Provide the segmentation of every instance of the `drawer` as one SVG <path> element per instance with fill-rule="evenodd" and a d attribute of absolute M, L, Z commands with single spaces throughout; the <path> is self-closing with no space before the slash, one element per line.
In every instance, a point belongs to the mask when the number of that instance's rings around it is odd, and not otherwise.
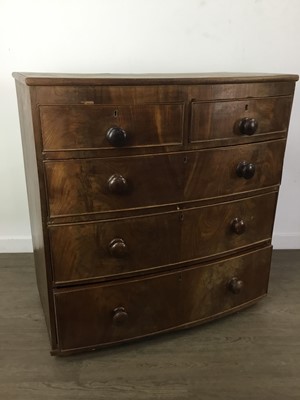
<path fill-rule="evenodd" d="M 153 146 L 181 144 L 183 139 L 183 125 L 184 103 L 167 103 L 165 104 L 145 104 L 123 105 L 74 105 L 40 106 L 40 114 L 43 145 L 44 151 L 74 150 L 101 149 L 127 147 Z"/>
<path fill-rule="evenodd" d="M 210 198 L 238 193 L 250 192 L 252 190 L 280 184 L 286 140 L 282 139 L 280 140 L 235 146 L 191 152 L 187 157 L 187 163 L 191 166 L 187 170 L 185 181 L 184 196 L 185 201 Z"/>
<path fill-rule="evenodd" d="M 46 177 L 48 190 L 49 212 L 51 217 L 59 216 L 116 211 L 126 209 L 133 209 L 137 207 L 145 207 L 160 204 L 177 203 L 182 199 L 183 176 L 183 155 L 176 155 L 157 155 L 110 158 L 78 159 L 59 161 L 49 161 L 45 162 Z"/>
<path fill-rule="evenodd" d="M 170 273 L 149 276 L 142 279 L 123 280 L 119 282 L 97 285 L 84 286 L 77 288 L 56 290 L 54 294 L 57 324 L 58 344 L 61 351 L 111 344 L 129 340 L 203 322 L 247 305 L 265 295 L 267 291 L 271 253 L 271 246 L 264 249 L 252 252 L 217 263 L 208 264 Z"/>
<path fill-rule="evenodd" d="M 277 196 L 277 192 L 231 202 L 160 214 L 95 222 L 50 226 L 49 231 L 52 264 L 54 273 L 54 281 L 59 284 L 124 275 L 150 269 L 154 270 L 167 265 L 185 262 L 210 256 L 215 256 L 228 251 L 233 250 L 271 239 Z"/>
<path fill-rule="evenodd" d="M 214 141 L 218 142 L 223 139 L 235 139 L 237 142 L 242 140 L 247 141 L 251 136 L 255 137 L 259 135 L 277 133 L 286 134 L 288 127 L 292 103 L 292 96 L 284 96 L 282 97 L 248 99 L 244 99 L 233 101 L 218 101 L 208 102 L 198 101 L 192 102 L 191 131 L 190 141 L 193 143 L 197 142 Z"/>
<path fill-rule="evenodd" d="M 245 192 L 280 184 L 282 164 L 285 147 L 285 140 L 278 140 L 253 144 L 179 153 L 112 158 L 77 159 L 58 161 L 48 161 L 44 163 L 46 175 L 49 212 L 50 217 L 104 212 L 155 206 L 216 197 Z"/>

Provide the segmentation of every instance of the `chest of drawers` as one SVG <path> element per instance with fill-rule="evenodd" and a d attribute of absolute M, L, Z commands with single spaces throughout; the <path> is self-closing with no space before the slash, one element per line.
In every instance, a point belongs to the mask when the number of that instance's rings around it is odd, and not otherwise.
<path fill-rule="evenodd" d="M 223 316 L 253 304 L 267 294 L 270 265 L 272 232 L 294 91 L 297 75 L 246 74 L 140 75 L 74 75 L 14 73 L 16 81 L 37 281 L 51 342 L 52 354 L 68 354 L 124 342 L 159 333 L 192 326 Z"/>

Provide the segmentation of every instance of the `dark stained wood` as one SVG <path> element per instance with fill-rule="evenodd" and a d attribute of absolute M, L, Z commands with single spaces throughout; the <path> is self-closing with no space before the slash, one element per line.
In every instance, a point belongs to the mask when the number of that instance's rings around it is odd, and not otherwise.
<path fill-rule="evenodd" d="M 246 136 L 238 138 L 236 136 L 218 139 L 218 142 L 207 140 L 193 143 L 187 143 L 189 124 L 190 102 L 199 101 L 204 101 L 257 98 L 280 96 L 292 96 L 294 92 L 294 82 L 277 82 L 243 83 L 234 84 L 230 83 L 217 84 L 179 85 L 174 83 L 169 85 L 136 85 L 126 86 L 122 85 L 114 86 L 109 85 L 101 86 L 36 86 L 37 103 L 43 105 L 60 105 L 64 107 L 72 105 L 82 106 L 97 105 L 126 107 L 144 104 L 185 103 L 184 143 L 185 149 L 203 148 L 234 144 L 238 143 L 249 143 L 255 141 L 269 140 L 287 136 L 285 131 L 261 133 L 254 138 Z M 126 146 L 126 148 L 106 148 L 87 150 L 78 150 L 65 149 L 59 152 L 46 152 L 43 156 L 47 159 L 98 157 L 103 156 L 107 157 L 140 154 L 147 154 L 157 152 L 182 150 L 182 144 L 157 144 L 146 146 Z"/>
<path fill-rule="evenodd" d="M 51 105 L 55 104 L 60 105 L 88 105 L 92 104 L 97 105 L 122 105 L 126 107 L 131 104 L 164 103 L 177 103 L 195 101 L 204 101 L 237 99 L 259 97 L 261 98 L 273 96 L 286 96 L 293 95 L 294 89 L 294 83 L 290 82 L 285 83 L 281 82 L 275 82 L 273 83 L 239 84 L 197 85 L 181 86 L 174 84 L 167 86 L 105 86 L 101 87 L 93 86 L 72 87 L 66 86 L 46 86 L 36 87 L 38 104 L 45 105 Z"/>
<path fill-rule="evenodd" d="M 225 261 L 200 267 L 195 267 L 176 272 L 109 284 L 71 289 L 61 289 L 55 291 L 55 299 L 58 323 L 59 345 L 61 351 L 118 342 L 180 327 L 199 322 L 208 317 L 219 316 L 224 312 L 259 298 L 266 294 L 268 285 L 271 251 L 269 247 L 242 256 L 229 259 Z M 115 325 L 113 321 L 116 307 L 122 307 L 127 315 L 126 321 L 121 324 Z M 233 293 L 228 286 L 235 276 L 244 282 L 244 287 L 238 292 Z"/>
<path fill-rule="evenodd" d="M 211 150 L 163 155 L 101 159 L 70 160 L 64 161 L 49 161 L 45 163 L 49 201 L 49 217 L 101 212 L 111 210 L 132 209 L 138 207 L 146 207 L 214 197 L 253 190 L 264 187 L 275 185 L 280 183 L 282 165 L 285 146 L 285 140 L 280 140 L 255 144 L 215 149 Z M 236 170 L 240 162 L 245 160 L 255 165 L 255 175 L 251 180 L 238 177 Z M 114 185 L 119 191 L 112 192 L 110 181 L 115 182 L 118 175 L 120 185 Z M 121 190 L 126 184 L 126 191 Z M 125 183 L 121 186 L 121 178 Z"/>
<path fill-rule="evenodd" d="M 88 85 L 80 86 L 37 86 L 36 88 L 38 105 L 66 105 L 75 104 L 79 105 L 86 104 L 100 104 L 122 105 L 127 106 L 131 104 L 170 103 L 188 101 L 203 101 L 230 100 L 284 96 L 289 96 L 294 94 L 295 82 L 242 83 L 236 84 L 230 83 L 208 84 L 203 83 L 196 85 L 189 84 L 185 85 L 178 85 L 175 80 L 169 85 L 152 85 L 148 86 L 138 85 L 125 86 L 121 84 L 116 86 L 107 85 L 103 86 Z"/>
<path fill-rule="evenodd" d="M 229 146 L 239 144 L 255 143 L 279 139 L 286 139 L 286 132 L 281 131 L 279 132 L 269 133 L 257 135 L 249 136 L 244 135 L 239 138 L 236 137 L 232 138 L 219 139 L 217 142 L 213 140 L 205 141 L 201 142 L 187 143 L 184 146 L 180 145 L 153 146 L 135 147 L 121 147 L 102 149 L 78 150 L 69 150 L 59 151 L 43 152 L 43 160 L 50 160 L 84 159 L 91 158 L 104 158 L 128 156 L 145 155 L 149 154 L 177 152 L 182 150 L 186 151 Z"/>
<path fill-rule="evenodd" d="M 288 127 L 292 103 L 292 96 L 285 97 L 252 99 L 233 101 L 205 102 L 192 102 L 191 142 L 205 141 L 210 140 L 217 140 L 227 138 L 235 138 L 238 144 L 241 134 L 241 129 L 239 124 L 245 117 L 255 119 L 258 128 L 255 131 L 255 135 L 278 132 L 286 132 Z"/>
<path fill-rule="evenodd" d="M 41 106 L 40 111 L 44 151 L 101 148 L 108 148 L 117 147 L 110 144 L 106 137 L 108 130 L 113 127 L 119 127 L 125 130 L 127 136 L 125 145 L 121 147 L 130 147 L 164 145 L 181 144 L 183 137 L 183 104 L 153 104 L 149 105 L 141 104 L 122 106 L 116 105 L 86 105 L 82 106 L 78 105 L 58 106 Z"/>
<path fill-rule="evenodd" d="M 52 287 L 51 286 L 52 275 L 47 260 L 48 251 L 47 246 L 47 229 L 45 221 L 46 214 L 45 209 L 45 200 L 43 201 L 44 196 L 41 192 L 41 183 L 42 179 L 41 171 L 38 167 L 42 165 L 36 161 L 41 155 L 36 153 L 36 149 L 35 145 L 36 141 L 34 126 L 31 116 L 33 106 L 31 96 L 30 90 L 16 81 L 18 105 L 21 130 L 23 154 L 26 177 L 27 194 L 29 202 L 29 206 L 31 230 L 35 262 L 37 283 L 44 312 L 50 340 L 53 348 L 56 348 L 56 332 L 54 319 Z M 44 215 L 44 220 L 41 216 Z"/>
<path fill-rule="evenodd" d="M 172 155 L 112 158 L 108 160 L 101 159 L 72 160 L 53 162 L 45 162 L 49 201 L 49 217 L 72 214 L 91 213 L 112 210 L 131 209 L 138 207 L 153 206 L 157 204 L 175 203 L 182 201 L 183 175 L 184 156 L 180 154 Z M 126 186 L 126 193 L 121 194 L 121 188 Z M 112 185 L 116 190 L 112 193 Z M 119 194 L 116 188 L 119 187 Z"/>
<path fill-rule="evenodd" d="M 81 224 L 61 225 L 53 226 L 49 228 L 54 276 L 54 282 L 63 284 L 99 278 L 111 279 L 115 275 L 119 277 L 142 270 L 151 269 L 152 271 L 161 270 L 163 266 L 168 269 L 172 268 L 174 264 L 185 263 L 192 260 L 197 260 L 213 255 L 220 257 L 222 253 L 235 249 L 240 249 L 255 243 L 260 243 L 271 239 L 277 196 L 277 192 L 236 201 L 187 210 L 166 213 L 155 215 Z M 244 233 L 232 231 L 233 220 L 243 218 Z"/>
<path fill-rule="evenodd" d="M 197 207 L 201 207 L 212 204 L 218 204 L 254 196 L 268 193 L 279 190 L 280 184 L 275 185 L 239 193 L 230 193 L 221 197 L 200 199 L 192 200 L 188 202 L 171 204 L 159 204 L 154 207 L 130 209 L 102 212 L 96 213 L 75 215 L 59 216 L 48 219 L 48 226 L 60 224 L 69 224 L 81 222 L 90 222 L 116 219 L 138 216 L 151 215 L 161 213 L 188 209 Z"/>
<path fill-rule="evenodd" d="M 267 290 L 271 239 L 278 189 L 280 182 L 292 98 L 297 75 L 233 74 L 144 75 L 139 76 L 27 74 L 15 73 L 17 88 L 38 285 L 51 337 L 52 354 L 66 354 L 194 325 L 231 313 L 252 304 L 265 295 Z"/>
<path fill-rule="evenodd" d="M 230 193 L 240 193 L 278 184 L 281 180 L 282 166 L 286 140 L 279 140 L 260 143 L 243 145 L 196 152 L 192 152 L 186 155 L 188 159 L 184 193 L 184 197 L 185 201 L 202 198 L 209 198 L 226 195 Z M 253 177 L 249 179 L 245 179 L 237 175 L 237 166 L 244 161 L 255 166 L 255 173 Z"/>

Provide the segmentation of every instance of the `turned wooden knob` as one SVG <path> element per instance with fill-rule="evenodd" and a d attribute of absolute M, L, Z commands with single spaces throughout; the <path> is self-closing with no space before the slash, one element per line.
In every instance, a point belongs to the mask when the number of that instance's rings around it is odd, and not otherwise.
<path fill-rule="evenodd" d="M 257 131 L 258 125 L 257 121 L 253 118 L 243 118 L 239 123 L 239 130 L 242 135 L 252 135 Z"/>
<path fill-rule="evenodd" d="M 127 141 L 127 135 L 126 131 L 119 127 L 113 127 L 109 129 L 106 134 L 106 138 L 111 145 L 115 147 L 121 147 L 126 145 Z"/>
<path fill-rule="evenodd" d="M 247 180 L 250 179 L 254 176 L 255 172 L 256 169 L 255 164 L 247 162 L 248 161 L 243 161 L 239 163 L 236 169 L 236 172 L 239 177 L 242 177 Z"/>
<path fill-rule="evenodd" d="M 123 258 L 127 255 L 128 251 L 127 246 L 123 239 L 119 238 L 114 238 L 109 244 L 109 251 L 112 256 L 116 258 Z"/>
<path fill-rule="evenodd" d="M 116 325 L 121 325 L 125 324 L 128 319 L 128 314 L 125 309 L 125 308 L 121 306 L 116 308 L 113 311 L 113 323 Z"/>
<path fill-rule="evenodd" d="M 234 218 L 231 223 L 231 228 L 233 232 L 239 235 L 245 232 L 246 228 L 246 226 L 244 220 L 239 218 Z"/>
<path fill-rule="evenodd" d="M 108 187 L 110 192 L 114 194 L 125 194 L 128 192 L 129 188 L 128 182 L 127 181 L 123 176 L 118 174 L 113 174 L 108 180 Z"/>
<path fill-rule="evenodd" d="M 233 277 L 228 284 L 228 287 L 231 292 L 235 294 L 239 294 L 243 288 L 244 284 L 244 282 L 243 281 L 238 279 L 237 277 Z"/>

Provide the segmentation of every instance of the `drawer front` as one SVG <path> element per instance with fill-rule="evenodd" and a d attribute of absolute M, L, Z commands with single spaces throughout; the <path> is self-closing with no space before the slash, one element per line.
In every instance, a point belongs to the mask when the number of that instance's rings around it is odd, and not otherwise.
<path fill-rule="evenodd" d="M 50 217 L 122 210 L 176 203 L 186 201 L 210 198 L 244 192 L 279 184 L 281 177 L 282 164 L 285 147 L 285 140 L 277 140 L 268 142 L 174 154 L 128 157 L 104 159 L 88 159 L 82 160 L 76 159 L 61 161 L 49 161 L 45 162 Z M 238 175 L 237 170 L 239 166 L 239 175 L 244 174 L 248 179 Z M 254 175 L 250 180 L 249 175 L 255 171 Z"/>
<path fill-rule="evenodd" d="M 187 163 L 191 166 L 187 170 L 185 179 L 184 200 L 193 200 L 217 197 L 237 193 L 241 193 L 257 189 L 279 184 L 281 179 L 282 167 L 286 141 L 282 138 L 281 140 L 228 147 L 193 152 L 189 155 Z"/>
<path fill-rule="evenodd" d="M 128 157 L 104 159 L 80 159 L 61 161 L 49 161 L 45 163 L 48 191 L 49 211 L 51 217 L 59 216 L 112 211 L 172 203 L 180 202 L 182 196 L 183 178 L 183 155 L 155 155 L 137 157 Z"/>
<path fill-rule="evenodd" d="M 41 106 L 40 111 L 43 145 L 45 151 L 97 149 L 128 147 L 151 146 L 181 144 L 183 139 L 183 126 L 184 104 L 169 104 L 102 105 L 75 105 Z"/>
<path fill-rule="evenodd" d="M 207 318 L 220 315 L 248 302 L 261 297 L 267 292 L 271 252 L 270 247 L 220 262 L 199 267 L 194 267 L 181 271 L 147 277 L 142 279 L 124 280 L 120 282 L 82 287 L 75 289 L 63 289 L 55 291 L 55 301 L 59 349 L 64 350 L 115 343 L 137 338 L 182 326 L 199 323 Z"/>
<path fill-rule="evenodd" d="M 231 202 L 196 208 L 184 211 L 107 221 L 53 226 L 49 228 L 54 279 L 55 283 L 63 283 L 122 275 L 201 258 L 218 254 L 270 239 L 272 235 L 272 230 L 277 198 L 277 192 Z"/>
<path fill-rule="evenodd" d="M 190 142 L 198 142 L 225 139 L 236 139 L 236 141 L 244 140 L 250 137 L 265 134 L 270 134 L 276 132 L 287 133 L 292 103 L 292 97 L 288 97 L 252 99 L 246 99 L 234 101 L 192 102 L 191 138 L 190 136 Z"/>

